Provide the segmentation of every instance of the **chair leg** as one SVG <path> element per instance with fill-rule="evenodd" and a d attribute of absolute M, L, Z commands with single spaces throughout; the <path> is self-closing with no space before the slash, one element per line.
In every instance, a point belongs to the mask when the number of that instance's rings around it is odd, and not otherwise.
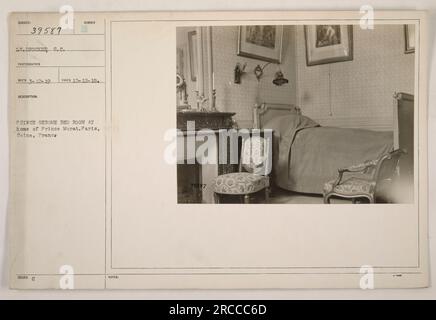
<path fill-rule="evenodd" d="M 244 202 L 245 204 L 249 204 L 250 203 L 250 199 L 249 194 L 245 194 L 247 195 L 244 195 Z"/>
<path fill-rule="evenodd" d="M 215 191 L 213 194 L 214 198 L 214 203 L 219 204 L 220 203 L 219 200 L 220 200 L 219 197 L 219 193 L 218 195 Z"/>
<path fill-rule="evenodd" d="M 266 188 L 265 189 L 265 202 L 268 203 L 269 203 L 270 188 L 268 187 Z"/>

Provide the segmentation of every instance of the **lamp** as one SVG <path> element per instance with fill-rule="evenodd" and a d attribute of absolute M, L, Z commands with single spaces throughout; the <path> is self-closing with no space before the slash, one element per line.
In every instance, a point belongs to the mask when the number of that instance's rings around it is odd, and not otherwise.
<path fill-rule="evenodd" d="M 272 82 L 273 82 L 274 85 L 280 86 L 289 82 L 289 80 L 285 78 L 281 70 L 280 70 L 275 73 L 275 76 Z"/>
<path fill-rule="evenodd" d="M 289 80 L 285 78 L 283 73 L 280 69 L 275 73 L 274 77 L 272 81 L 274 85 L 281 86 L 289 82 Z M 245 70 L 246 64 L 244 64 L 241 68 L 241 66 L 238 62 L 235 68 L 235 77 L 234 82 L 237 84 L 241 83 L 241 79 L 242 75 L 246 73 Z M 254 73 L 258 81 L 261 79 L 264 73 L 264 69 L 272 62 L 269 62 L 262 66 L 258 64 L 254 69 Z"/>

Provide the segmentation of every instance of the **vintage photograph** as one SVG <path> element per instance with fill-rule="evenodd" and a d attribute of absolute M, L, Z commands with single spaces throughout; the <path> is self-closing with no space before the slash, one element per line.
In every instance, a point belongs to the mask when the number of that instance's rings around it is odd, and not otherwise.
<path fill-rule="evenodd" d="M 371 29 L 363 27 L 361 11 L 276 11 L 74 12 L 72 28 L 62 28 L 59 21 L 67 16 L 59 12 L 11 12 L 8 16 L 8 72 L 6 113 L 9 186 L 7 194 L 8 245 L 3 283 L 13 290 L 115 290 L 227 290 L 283 290 L 319 288 L 351 290 L 365 294 L 374 289 L 427 288 L 431 284 L 429 264 L 428 200 L 431 126 L 429 84 L 432 75 L 428 62 L 430 21 L 428 11 L 376 11 Z"/>
<path fill-rule="evenodd" d="M 246 34 L 245 41 L 252 44 L 269 48 L 273 50 L 275 46 L 276 28 L 275 26 L 246 26 Z"/>
<path fill-rule="evenodd" d="M 341 43 L 341 39 L 340 26 L 338 25 L 317 25 L 316 28 L 316 47 L 322 47 L 336 45 Z"/>
<path fill-rule="evenodd" d="M 317 25 L 313 26 L 304 26 L 305 37 L 306 59 L 307 66 L 311 66 L 321 64 L 327 64 L 335 62 L 340 62 L 353 60 L 353 30 L 352 26 L 340 25 Z"/>
<path fill-rule="evenodd" d="M 237 55 L 277 63 L 281 63 L 281 56 L 283 36 L 283 26 L 269 25 L 257 25 L 253 26 L 240 26 L 238 32 L 238 42 Z"/>
<path fill-rule="evenodd" d="M 330 204 L 353 203 L 411 203 L 414 199 L 414 56 L 404 52 L 404 25 L 381 25 L 372 31 L 349 25 L 326 25 L 290 26 L 199 27 L 181 27 L 177 29 L 178 56 L 177 115 L 179 160 L 177 170 L 178 203 L 321 203 Z M 282 39 L 279 54 L 281 62 L 266 62 L 263 57 L 242 53 L 234 47 L 246 43 L 274 50 L 278 35 Z M 193 56 L 192 34 L 196 33 L 196 50 Z M 195 145 L 195 152 L 188 153 L 187 145 Z M 190 48 L 185 56 L 179 52 L 185 47 Z M 199 73 L 193 83 L 193 70 Z"/>

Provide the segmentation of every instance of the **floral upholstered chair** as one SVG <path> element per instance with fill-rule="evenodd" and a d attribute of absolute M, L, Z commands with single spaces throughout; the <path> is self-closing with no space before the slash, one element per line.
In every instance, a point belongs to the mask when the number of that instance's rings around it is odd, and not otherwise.
<path fill-rule="evenodd" d="M 352 166 L 338 170 L 338 178 L 330 181 L 325 184 L 323 189 L 324 199 L 324 203 L 330 203 L 330 197 L 334 196 L 351 199 L 355 203 L 360 199 L 364 198 L 368 199 L 370 203 L 375 203 L 377 196 L 384 196 L 385 200 L 389 198 L 388 194 L 392 191 L 393 183 L 395 177 L 400 156 L 405 152 L 400 149 L 385 154 L 378 159 L 366 161 L 361 164 Z M 348 177 L 344 179 L 344 172 Z"/>
<path fill-rule="evenodd" d="M 260 136 L 257 136 L 248 138 L 243 141 L 239 165 L 239 172 L 224 174 L 219 176 L 215 179 L 213 184 L 214 188 L 214 199 L 215 203 L 220 203 L 220 195 L 231 195 L 243 197 L 245 203 L 250 203 L 250 195 L 263 190 L 265 191 L 265 202 L 269 202 L 269 192 L 270 182 L 268 174 L 271 170 L 271 160 L 272 150 L 270 141 Z"/>

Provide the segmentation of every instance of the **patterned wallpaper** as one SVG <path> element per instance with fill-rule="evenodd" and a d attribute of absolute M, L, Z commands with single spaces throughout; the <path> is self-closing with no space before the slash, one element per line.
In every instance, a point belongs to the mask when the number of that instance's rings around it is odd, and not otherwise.
<path fill-rule="evenodd" d="M 283 60 L 280 66 L 272 64 L 265 68 L 263 77 L 259 83 L 252 72 L 257 64 L 263 66 L 266 62 L 236 55 L 238 26 L 213 27 L 213 59 L 217 97 L 217 109 L 223 111 L 236 112 L 235 119 L 241 127 L 251 127 L 253 119 L 252 110 L 253 104 L 263 102 L 296 104 L 302 108 L 303 114 L 309 116 L 323 125 L 347 127 L 365 128 L 377 130 L 392 130 L 393 100 L 393 92 L 414 93 L 414 54 L 404 54 L 404 30 L 402 25 L 376 25 L 373 30 L 362 30 L 357 26 L 353 26 L 354 57 L 352 61 L 318 65 L 307 67 L 306 62 L 304 32 L 303 26 L 285 26 L 283 40 Z M 190 81 L 189 60 L 187 49 L 187 33 L 195 28 L 177 28 L 177 46 L 183 48 L 185 63 L 185 76 L 188 82 L 189 103 L 195 107 L 195 82 Z M 233 84 L 234 68 L 237 62 L 241 64 L 247 63 L 246 73 L 242 78 L 241 84 Z M 279 87 L 272 85 L 272 79 L 279 66 L 290 83 Z M 205 61 L 204 69 L 207 77 L 207 61 Z M 207 93 L 207 84 L 204 89 Z M 206 51 L 204 44 L 204 56 Z"/>
<path fill-rule="evenodd" d="M 217 94 L 217 108 L 222 111 L 236 112 L 235 119 L 241 127 L 252 126 L 253 116 L 252 112 L 254 104 L 266 101 L 273 103 L 295 103 L 296 84 L 295 77 L 296 72 L 295 51 L 292 45 L 294 42 L 294 32 L 291 32 L 291 27 L 284 27 L 283 42 L 282 62 L 280 66 L 273 64 L 267 66 L 264 70 L 264 74 L 259 83 L 254 74 L 254 69 L 259 63 L 262 67 L 266 62 L 254 59 L 242 57 L 237 55 L 237 47 L 238 27 L 215 27 L 213 30 L 214 48 L 213 46 L 214 58 L 215 78 Z M 234 84 L 233 80 L 234 74 L 234 68 L 238 61 L 241 65 L 247 62 L 246 73 L 242 78 L 241 84 Z M 272 82 L 274 76 L 279 67 L 290 82 L 282 86 L 275 86 Z"/>
<path fill-rule="evenodd" d="M 280 67 L 289 83 L 279 87 L 272 84 L 273 77 L 279 66 L 273 63 L 265 68 L 263 78 L 258 82 L 254 74 L 254 69 L 258 63 L 262 66 L 267 62 L 259 60 L 238 56 L 237 49 L 238 26 L 214 26 L 213 31 L 213 61 L 215 77 L 215 85 L 217 94 L 216 107 L 220 111 L 236 112 L 235 119 L 240 127 L 253 127 L 253 105 L 266 101 L 272 103 L 296 103 L 296 83 L 295 78 L 296 72 L 295 49 L 293 45 L 295 33 L 290 26 L 284 28 L 282 60 Z M 178 28 L 177 35 L 178 47 L 187 47 L 187 34 L 195 28 Z M 234 84 L 234 69 L 237 63 L 243 64 L 248 63 L 240 84 Z M 195 82 L 191 82 L 187 76 L 188 84 L 189 102 L 193 107 L 195 104 Z M 189 76 L 189 59 L 186 59 L 185 68 Z M 205 76 L 207 77 L 207 61 L 204 61 Z M 207 84 L 204 89 L 207 93 Z"/>
<path fill-rule="evenodd" d="M 374 30 L 363 30 L 357 26 L 353 26 L 354 48 L 354 57 L 351 61 L 306 67 L 306 62 L 303 26 L 297 26 L 296 30 L 297 76 L 297 103 L 302 109 L 303 114 L 308 116 L 324 125 L 363 128 L 378 130 L 392 130 L 393 102 L 393 92 L 404 92 L 413 94 L 414 88 L 414 54 L 404 54 L 404 30 L 402 25 L 375 25 Z"/>

